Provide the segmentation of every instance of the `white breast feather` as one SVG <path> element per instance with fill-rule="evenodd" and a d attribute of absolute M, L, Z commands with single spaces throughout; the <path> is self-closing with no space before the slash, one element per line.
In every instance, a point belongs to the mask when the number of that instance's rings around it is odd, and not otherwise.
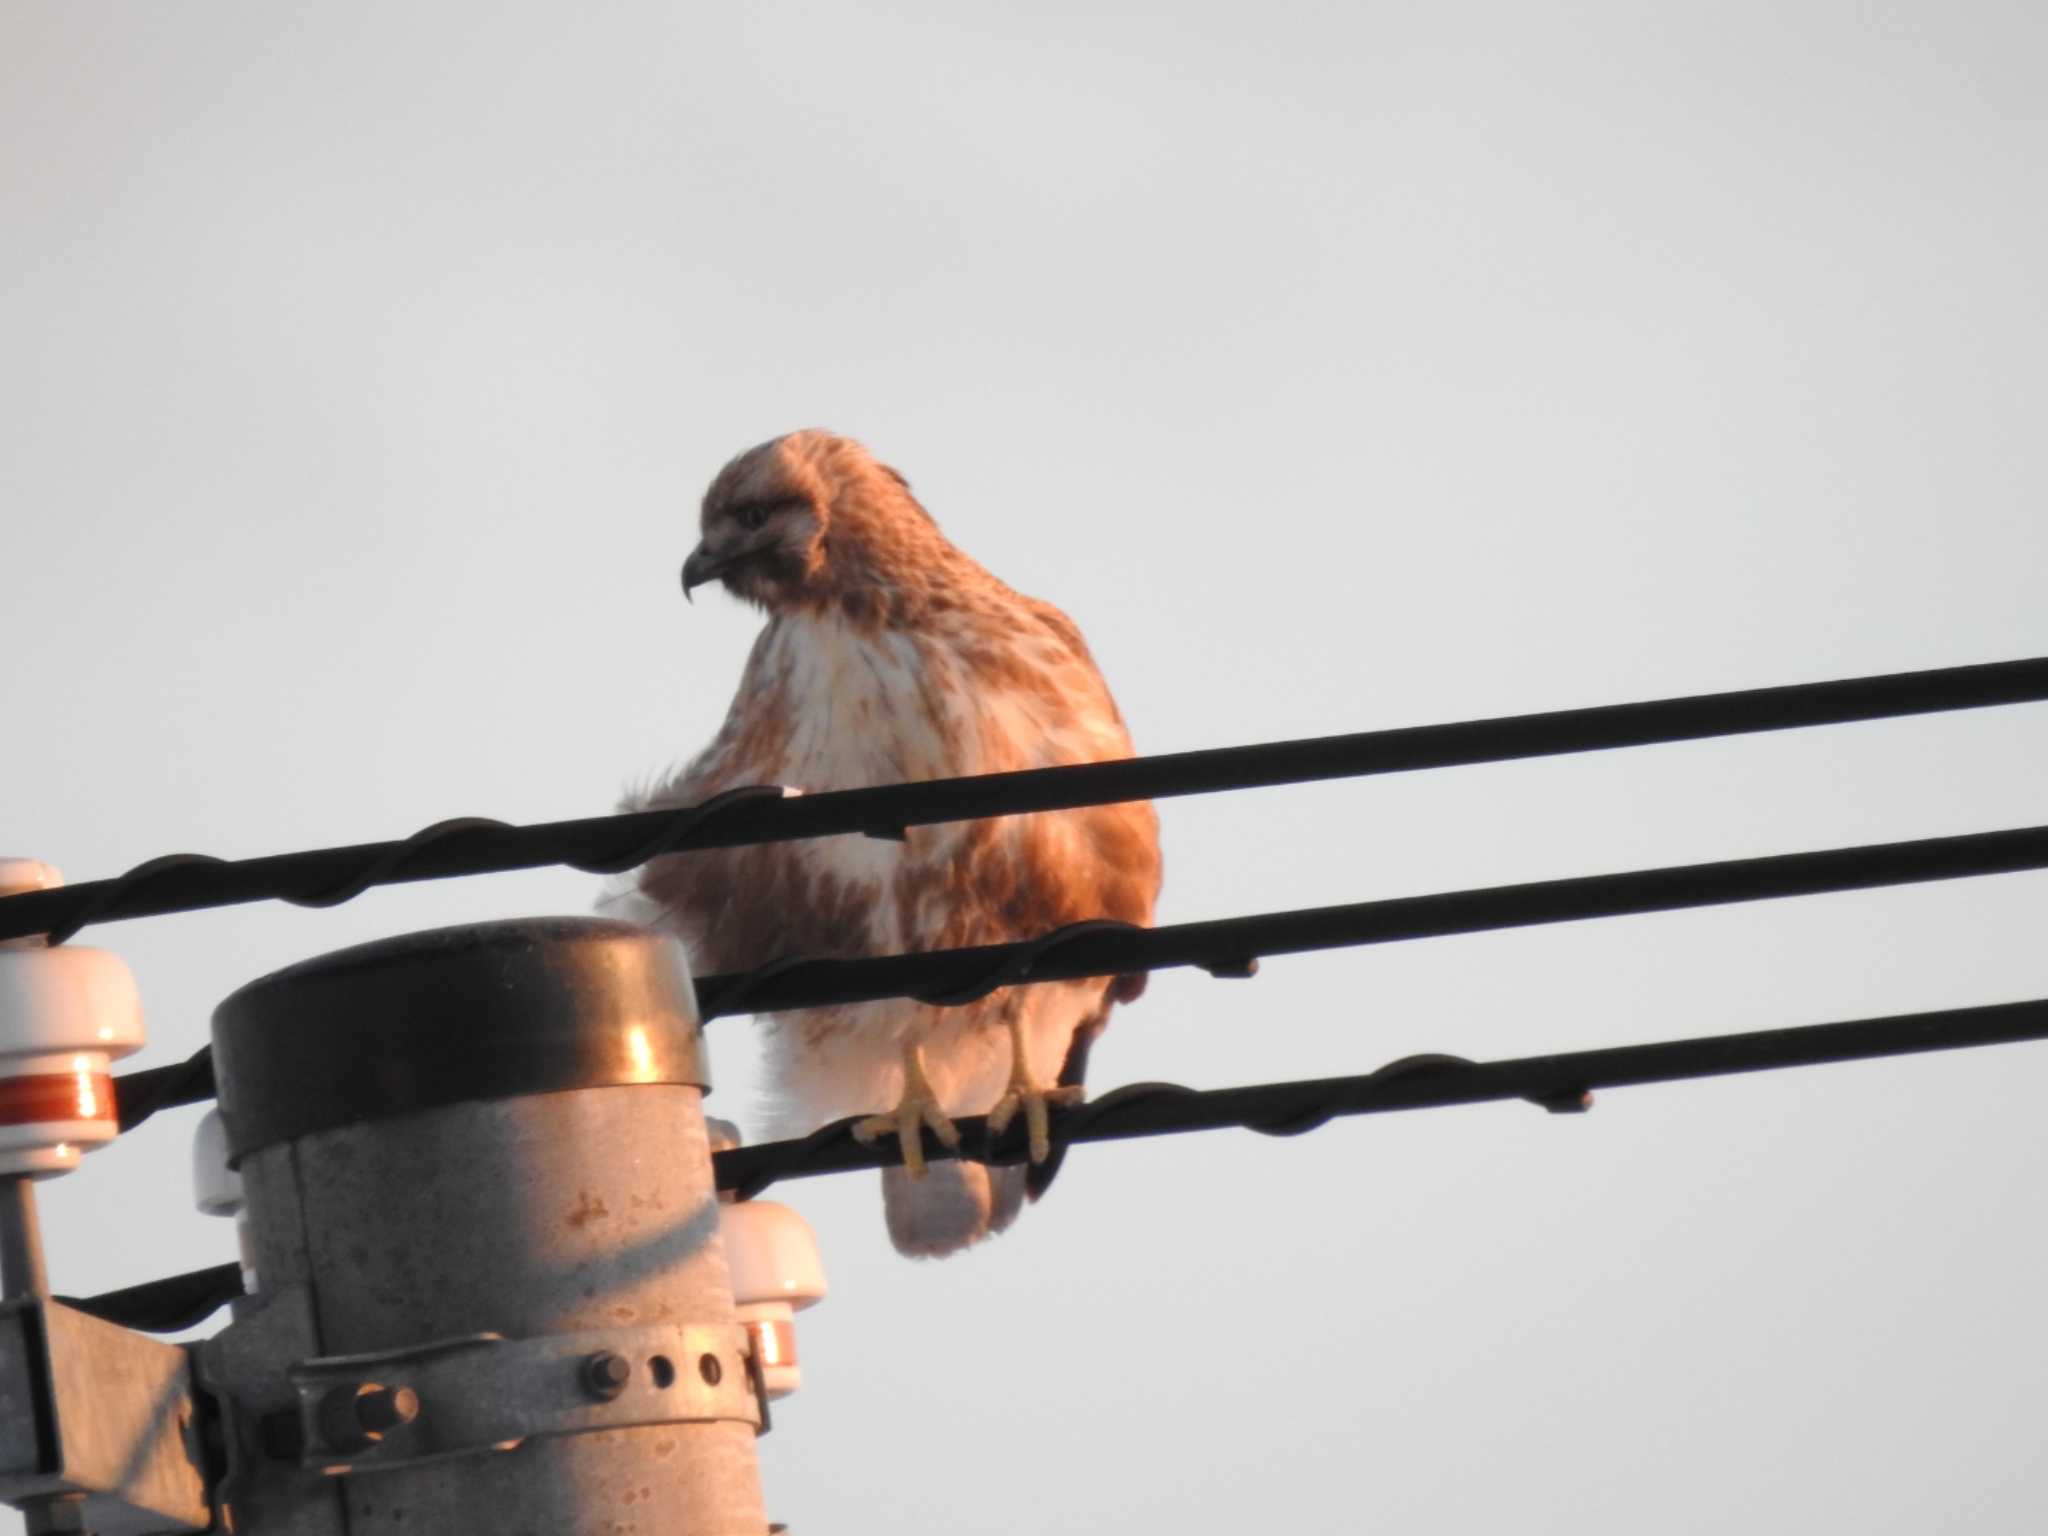
<path fill-rule="evenodd" d="M 921 646 L 899 633 L 865 634 L 832 619 L 792 616 L 775 619 L 757 661 L 763 677 L 781 677 L 780 702 L 794 725 L 773 780 L 810 791 L 938 778 L 1127 755 L 1129 739 L 1105 702 L 1086 709 L 1050 709 L 1042 695 L 969 679 L 950 647 L 929 639 Z M 776 1096 L 767 1106 L 774 1134 L 800 1134 L 823 1121 L 887 1108 L 901 1092 L 899 1045 L 913 1027 L 927 1044 L 926 1063 L 941 1101 L 950 1113 L 982 1113 L 1001 1092 L 1009 1068 L 1007 1039 L 973 1008 L 933 1010 L 906 999 L 829 1010 L 835 1029 L 805 1032 L 815 1014 L 796 1012 L 762 1020 Z M 932 949 L 939 913 L 899 911 L 895 875 L 906 857 L 943 864 L 954 858 L 961 833 L 944 824 L 915 830 L 908 844 L 854 834 L 810 841 L 804 855 L 819 871 L 867 890 L 870 953 Z M 1021 988 L 1035 1067 L 1046 1078 L 1057 1072 L 1076 1024 L 1097 1004 L 1100 981 Z M 1050 671 L 1072 666 L 1064 652 L 1049 641 L 1028 643 L 1027 660 Z M 1074 823 L 1055 819 L 1055 846 L 1064 857 L 1081 855 Z"/>

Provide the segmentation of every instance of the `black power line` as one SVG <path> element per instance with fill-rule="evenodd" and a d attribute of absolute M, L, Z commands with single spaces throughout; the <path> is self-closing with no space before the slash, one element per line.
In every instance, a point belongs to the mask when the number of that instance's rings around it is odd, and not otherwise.
<path fill-rule="evenodd" d="M 1410 1056 L 1365 1075 L 1208 1090 L 1164 1084 L 1132 1084 L 1081 1106 L 1051 1111 L 1051 1140 L 1056 1149 L 1081 1143 L 1232 1128 L 1289 1136 L 1312 1130 L 1337 1117 L 1520 1099 L 1560 1112 L 1583 1109 L 1594 1090 L 1982 1046 L 2048 1038 L 2048 999 L 1476 1063 L 1443 1055 Z M 852 1139 L 850 1117 L 804 1138 L 721 1151 L 714 1158 L 719 1188 L 749 1197 L 782 1180 L 898 1164 L 902 1153 L 893 1138 L 865 1145 Z M 191 1327 L 242 1291 L 238 1266 L 232 1264 L 128 1288 L 72 1303 L 110 1321 L 159 1332 Z M 1025 1159 L 1025 1133 L 1021 1120 L 991 1139 L 984 1116 L 957 1119 L 962 1141 L 959 1155 L 987 1162 L 1016 1163 Z M 954 1156 L 925 1131 L 924 1146 L 928 1158 Z"/>
<path fill-rule="evenodd" d="M 907 996 L 943 1005 L 971 1000 L 1001 986 L 1193 966 L 1226 977 L 1247 975 L 1262 957 L 1583 920 L 2048 868 L 2048 826 L 1490 887 L 1148 928 L 1098 922 L 1078 924 L 1029 941 L 863 959 L 784 959 L 748 972 L 702 977 L 696 985 L 705 1018 Z"/>
<path fill-rule="evenodd" d="M 2029 1001 L 1484 1062 L 1439 1055 L 1405 1057 L 1366 1075 L 1205 1090 L 1158 1083 L 1126 1086 L 1080 1106 L 1051 1109 L 1052 1146 L 1231 1128 L 1288 1136 L 1311 1131 L 1338 1117 L 1521 1099 L 1558 1113 L 1585 1109 L 1596 1090 L 2048 1038 L 2048 1000 Z M 747 1199 L 780 1180 L 901 1163 L 901 1148 L 892 1137 L 864 1145 L 851 1135 L 856 1116 L 827 1125 L 806 1138 L 731 1149 L 714 1154 L 719 1187 Z M 1025 1160 L 1026 1129 L 1015 1121 L 998 1139 L 989 1137 L 985 1116 L 956 1119 L 961 1138 L 960 1156 L 984 1162 L 1017 1163 Z M 921 1135 L 928 1158 L 954 1157 L 926 1128 Z"/>
<path fill-rule="evenodd" d="M 0 939 L 47 933 L 59 942 L 90 923 L 274 899 L 314 906 L 336 905 L 375 885 L 557 865 L 610 874 L 630 869 L 659 853 L 851 833 L 897 836 L 911 826 L 1118 802 L 1481 763 L 2026 702 L 2048 699 L 2048 657 L 1167 755 L 788 797 L 774 786 L 748 787 L 693 807 L 517 826 L 475 817 L 439 823 L 402 840 L 230 861 L 186 853 L 153 859 L 117 878 L 0 898 Z"/>
<path fill-rule="evenodd" d="M 199 1326 L 216 1310 L 244 1292 L 242 1273 L 239 1263 L 228 1263 L 82 1298 L 59 1296 L 54 1299 L 112 1323 L 149 1332 L 176 1332 Z"/>
<path fill-rule="evenodd" d="M 1193 966 L 1220 976 L 1249 976 L 1261 957 L 1547 924 L 2048 868 L 2048 826 L 1467 890 L 1143 929 L 1104 921 L 1075 924 L 1028 941 L 860 959 L 784 958 L 746 972 L 704 976 L 695 983 L 704 1019 L 910 996 L 941 1006 L 967 1002 L 1002 986 Z M 210 1061 L 205 1050 L 184 1062 L 124 1075 L 115 1082 L 122 1129 L 139 1124 L 157 1109 L 201 1100 L 213 1094 Z"/>

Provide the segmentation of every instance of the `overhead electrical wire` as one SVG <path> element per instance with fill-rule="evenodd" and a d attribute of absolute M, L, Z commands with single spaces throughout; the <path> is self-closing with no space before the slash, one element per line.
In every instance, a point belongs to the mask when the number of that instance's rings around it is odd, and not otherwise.
<path fill-rule="evenodd" d="M 1004 986 L 1191 966 L 1225 977 L 1249 976 L 1263 957 L 1541 925 L 2048 868 L 2048 826 L 1491 887 L 1147 928 L 1104 922 L 1078 923 L 1026 941 L 856 959 L 786 957 L 745 972 L 708 975 L 695 981 L 703 1019 L 909 996 L 941 1006 L 967 1002 Z M 186 1061 L 119 1076 L 115 1086 L 120 1125 L 128 1130 L 162 1108 L 211 1098 L 214 1088 L 208 1052 L 202 1051 Z"/>
<path fill-rule="evenodd" d="M 1556 1113 L 1582 1110 L 1598 1090 L 2048 1039 L 2048 999 L 2008 1003 L 1481 1062 L 1442 1055 L 1407 1056 L 1369 1074 L 1208 1090 L 1159 1083 L 1131 1084 L 1082 1105 L 1051 1110 L 1053 1147 L 1232 1128 L 1282 1136 L 1300 1135 L 1339 1117 L 1524 1099 Z M 779 1181 L 901 1163 L 901 1146 L 887 1137 L 868 1144 L 853 1139 L 851 1117 L 800 1139 L 720 1150 L 713 1159 L 719 1189 L 750 1199 Z M 123 1325 L 159 1331 L 188 1329 L 243 1291 L 239 1265 L 229 1264 L 75 1301 L 71 1304 Z M 956 1119 L 962 1142 L 956 1154 L 924 1130 L 924 1155 L 1010 1164 L 1025 1160 L 1025 1131 L 1020 1119 L 992 1138 L 983 1115 Z"/>
<path fill-rule="evenodd" d="M 2048 1000 L 2027 1001 L 1482 1062 L 1435 1054 L 1404 1057 L 1369 1074 L 1208 1090 L 1156 1083 L 1132 1084 L 1077 1106 L 1051 1111 L 1053 1147 L 1230 1128 L 1288 1137 L 1316 1129 L 1339 1117 L 1523 1099 L 1557 1114 L 1584 1110 L 1597 1090 L 2048 1038 Z M 749 1199 L 781 1180 L 901 1163 L 901 1147 L 890 1137 L 863 1144 L 852 1137 L 857 1116 L 833 1123 L 805 1138 L 729 1149 L 713 1156 L 720 1188 Z M 985 1116 L 956 1119 L 962 1137 L 958 1155 L 983 1162 L 1018 1163 L 1025 1160 L 1025 1130 L 1015 1121 L 1000 1138 L 989 1137 Z M 928 1158 L 952 1156 L 926 1128 L 922 1137 Z"/>
<path fill-rule="evenodd" d="M 517 826 L 474 816 L 437 823 L 405 839 L 237 860 L 178 853 L 151 859 L 118 877 L 0 898 L 0 940 L 43 934 L 60 943 L 91 923 L 275 899 L 311 906 L 337 905 L 376 885 L 558 865 L 607 874 L 630 869 L 661 853 L 851 833 L 897 838 L 912 826 L 1101 804 L 1493 762 L 2048 700 L 2048 657 L 1118 760 L 869 788 L 791 795 L 778 786 L 749 786 L 690 807 Z"/>
<path fill-rule="evenodd" d="M 182 854 L 153 859 L 117 878 L 0 898 L 0 940 L 41 934 L 59 944 L 89 923 L 277 898 L 313 907 L 337 904 L 380 884 L 561 864 L 596 872 L 622 872 L 662 853 L 849 833 L 900 838 L 910 826 L 1106 803 L 1516 759 L 2047 700 L 2046 658 L 808 795 L 773 786 L 746 786 L 692 807 L 518 827 L 473 817 L 434 825 L 399 841 L 232 861 Z M 1011 985 L 1192 966 L 1220 977 L 1250 977 L 1263 956 L 2048 868 L 2048 826 L 1509 885 L 1147 928 L 1100 921 L 1075 924 L 1026 941 L 856 960 L 793 956 L 695 982 L 703 1018 L 907 996 L 945 1007 Z M 1296 1135 L 1343 1116 L 1521 1098 L 1558 1113 L 1584 1109 L 1597 1089 L 2048 1037 L 2048 1000 L 1478 1063 L 1443 1055 L 1408 1056 L 1366 1075 L 1202 1091 L 1169 1084 L 1135 1084 L 1053 1115 L 1054 1146 L 1233 1127 Z M 781 1180 L 901 1162 L 899 1145 L 855 1142 L 847 1119 L 800 1138 L 716 1154 L 718 1185 L 746 1199 Z M 106 1319 L 160 1332 L 192 1327 L 242 1290 L 239 1265 L 224 1265 L 76 1302 Z M 160 1109 L 214 1095 L 210 1052 L 116 1079 L 120 1128 L 131 1129 Z M 1022 1128 L 993 1139 L 981 1116 L 960 1118 L 960 1156 L 996 1163 L 1024 1160 Z M 925 1132 L 927 1157 L 953 1156 Z"/>

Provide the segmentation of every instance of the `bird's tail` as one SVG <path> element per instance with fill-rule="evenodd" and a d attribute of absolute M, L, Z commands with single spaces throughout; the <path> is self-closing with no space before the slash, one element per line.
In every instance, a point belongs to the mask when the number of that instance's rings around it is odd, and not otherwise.
<path fill-rule="evenodd" d="M 923 1178 L 913 1179 L 899 1166 L 881 1170 L 885 1212 L 891 1240 L 898 1251 L 913 1257 L 939 1257 L 955 1252 L 1008 1227 L 1021 1209 L 1025 1196 L 1025 1170 L 1019 1166 L 992 1167 L 975 1162 L 946 1159 L 928 1162 Z"/>

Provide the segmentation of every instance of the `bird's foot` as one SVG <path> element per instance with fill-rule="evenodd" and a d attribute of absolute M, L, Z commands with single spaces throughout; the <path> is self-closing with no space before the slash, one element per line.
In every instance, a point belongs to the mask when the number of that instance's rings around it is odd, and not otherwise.
<path fill-rule="evenodd" d="M 1042 1086 L 1032 1082 L 1025 1073 L 1013 1073 L 1009 1088 L 988 1113 L 987 1126 L 991 1137 L 1002 1135 L 1021 1107 L 1025 1115 L 1028 1137 L 1028 1157 L 1031 1164 L 1043 1164 L 1050 1157 L 1049 1106 L 1055 1104 L 1063 1106 L 1078 1104 L 1086 1097 L 1082 1086 Z"/>
<path fill-rule="evenodd" d="M 929 1127 L 941 1144 L 950 1150 L 960 1146 L 960 1132 L 939 1102 L 927 1078 L 915 1048 L 905 1051 L 905 1088 L 901 1099 L 893 1111 L 857 1121 L 850 1131 L 856 1141 L 866 1145 L 891 1134 L 899 1140 L 905 1172 L 913 1179 L 923 1178 L 927 1168 L 922 1142 L 922 1128 Z"/>

